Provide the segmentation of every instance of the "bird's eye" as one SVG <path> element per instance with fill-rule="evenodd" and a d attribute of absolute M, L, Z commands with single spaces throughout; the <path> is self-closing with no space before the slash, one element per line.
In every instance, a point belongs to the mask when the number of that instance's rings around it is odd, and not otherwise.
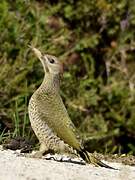
<path fill-rule="evenodd" d="M 49 59 L 49 62 L 52 64 L 55 62 L 54 59 L 50 58 L 52 59 Z"/>

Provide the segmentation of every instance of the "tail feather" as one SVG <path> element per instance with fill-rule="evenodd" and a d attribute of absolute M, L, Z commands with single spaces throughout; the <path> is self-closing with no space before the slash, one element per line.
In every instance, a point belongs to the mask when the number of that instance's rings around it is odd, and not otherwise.
<path fill-rule="evenodd" d="M 90 164 L 91 163 L 95 165 L 96 166 L 104 167 L 107 168 L 116 170 L 118 170 L 104 163 L 95 157 L 90 153 L 85 150 L 86 149 L 80 149 L 82 150 L 78 152 L 81 158 L 85 161 Z"/>

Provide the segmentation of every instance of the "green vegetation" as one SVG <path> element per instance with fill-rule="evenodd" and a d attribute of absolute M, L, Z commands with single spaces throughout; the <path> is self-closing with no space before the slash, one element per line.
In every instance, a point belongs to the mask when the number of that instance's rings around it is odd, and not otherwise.
<path fill-rule="evenodd" d="M 19 136 L 30 138 L 34 138 L 33 133 L 30 127 L 27 110 L 28 99 L 40 84 L 43 77 L 43 71 L 40 63 L 28 47 L 29 44 L 32 44 L 43 52 L 53 54 L 58 57 L 62 61 L 65 70 L 61 87 L 61 94 L 67 107 L 69 113 L 73 121 L 85 140 L 86 147 L 91 151 L 97 150 L 101 152 L 122 153 L 128 153 L 135 154 L 135 72 L 134 74 L 135 64 L 134 60 L 135 54 L 135 10 L 134 1 L 118 0 L 77 0 L 79 1 L 69 0 L 63 1 L 59 0 L 55 1 L 31 0 L 17 0 L 13 2 L 10 0 L 0 0 L 0 32 L 1 36 L 0 41 L 0 95 L 1 99 L 0 104 L 0 141 L 2 142 L 7 138 Z"/>

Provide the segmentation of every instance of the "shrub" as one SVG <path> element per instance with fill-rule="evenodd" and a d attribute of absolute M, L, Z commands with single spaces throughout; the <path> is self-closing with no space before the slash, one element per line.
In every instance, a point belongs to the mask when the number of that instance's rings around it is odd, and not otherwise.
<path fill-rule="evenodd" d="M 26 1 L 18 0 L 13 3 L 9 0 L 2 0 L 0 3 L 0 31 L 1 35 L 0 68 L 0 83 L 1 87 L 0 91 L 1 101 L 0 105 L 1 111 L 0 117 L 1 119 L 1 132 L 14 131 L 14 114 L 16 110 L 15 104 L 17 103 L 17 109 L 20 126 L 23 124 L 24 116 L 28 118 L 26 107 L 26 101 L 41 83 L 43 74 L 42 68 L 40 64 L 29 49 L 27 44 L 32 44 L 39 48 L 43 51 L 58 56 L 64 65 L 65 71 L 61 87 L 61 93 L 71 118 L 86 141 L 87 148 L 92 151 L 97 149 L 99 151 L 130 153 L 135 153 L 135 148 L 134 144 L 135 140 L 135 116 L 134 112 L 135 106 L 135 93 L 134 80 L 135 82 L 134 69 L 135 65 L 134 60 L 135 44 L 134 40 L 135 12 L 135 7 L 131 1 L 122 0 L 118 1 L 104 0 L 93 0 L 63 1 L 59 0 L 55 1 Z M 26 133 L 29 128 L 29 123 L 27 119 L 26 128 Z M 92 140 L 98 143 L 92 144 Z"/>

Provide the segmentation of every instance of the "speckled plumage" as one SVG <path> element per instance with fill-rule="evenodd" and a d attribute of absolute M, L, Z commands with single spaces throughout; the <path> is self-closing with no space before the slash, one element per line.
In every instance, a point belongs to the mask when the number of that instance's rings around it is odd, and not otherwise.
<path fill-rule="evenodd" d="M 79 154 L 86 162 L 105 167 L 112 168 L 98 160 L 85 150 L 76 132 L 74 125 L 71 120 L 64 105 L 59 92 L 60 84 L 60 78 L 62 71 L 62 67 L 60 63 L 55 56 L 47 55 L 43 56 L 39 50 L 35 48 L 32 48 L 36 55 L 40 60 L 44 68 L 45 74 L 43 81 L 39 88 L 35 91 L 30 100 L 29 103 L 28 109 L 31 125 L 40 143 L 40 147 L 39 151 L 35 154 L 38 158 L 49 151 L 60 153 Z"/>
<path fill-rule="evenodd" d="M 46 55 L 50 58 L 55 58 L 55 61 L 57 61 L 59 70 L 58 73 L 54 74 L 49 72 L 47 67 L 44 66 L 44 62 L 41 61 L 43 65 L 45 72 L 46 72 L 42 83 L 39 88 L 35 91 L 30 100 L 29 103 L 28 109 L 31 125 L 41 145 L 40 149 L 41 155 L 46 152 L 50 150 L 59 153 L 75 153 L 74 149 L 80 150 L 81 144 L 77 137 L 76 131 L 74 126 L 68 115 L 67 111 L 60 96 L 59 90 L 60 82 L 60 73 L 62 69 L 61 65 L 54 56 Z"/>
<path fill-rule="evenodd" d="M 54 91 L 53 87 L 48 89 L 48 86 L 45 84 L 48 82 L 45 77 L 44 82 L 46 83 L 42 83 L 38 90 L 33 94 L 30 100 L 28 110 L 29 108 L 29 115 L 32 127 L 41 144 L 45 144 L 46 148 L 46 150 L 54 150 L 57 152 L 66 152 L 74 151 L 69 146 L 76 148 L 78 147 L 79 150 L 80 144 L 74 134 L 75 130 L 74 126 L 70 120 L 67 112 L 61 98 L 59 94 L 59 90 L 58 89 Z"/>

